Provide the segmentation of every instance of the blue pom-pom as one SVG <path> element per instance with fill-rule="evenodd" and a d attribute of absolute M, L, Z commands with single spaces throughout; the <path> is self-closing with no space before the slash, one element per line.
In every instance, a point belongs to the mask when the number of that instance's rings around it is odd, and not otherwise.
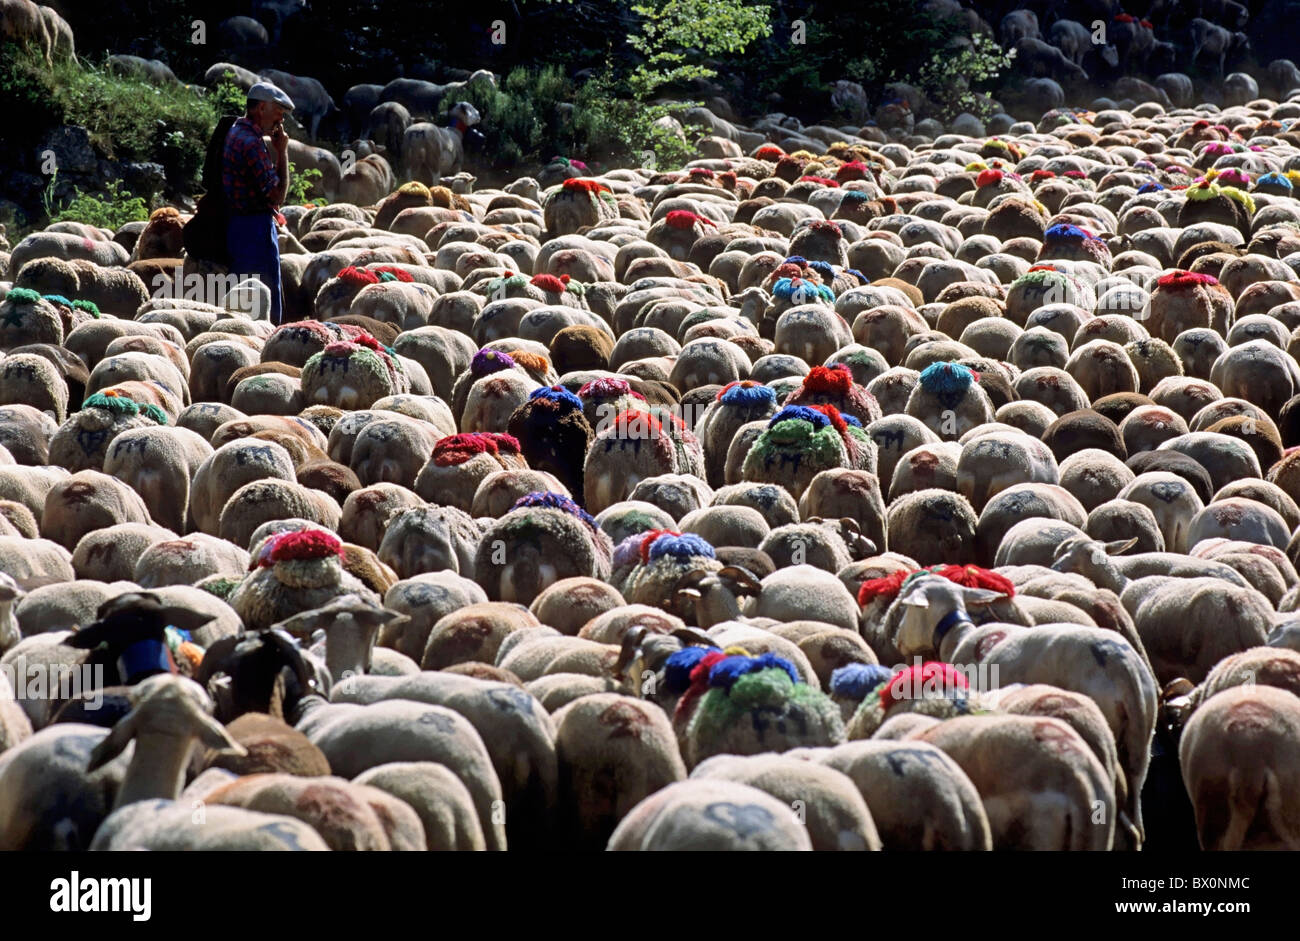
<path fill-rule="evenodd" d="M 807 260 L 802 256 L 795 255 L 787 257 L 782 264 L 794 264 L 803 267 L 809 264 Z"/>
<path fill-rule="evenodd" d="M 750 672 L 752 658 L 742 655 L 732 655 L 718 661 L 710 668 L 708 682 L 710 687 L 725 689 L 729 692 L 733 684 L 739 679 Z"/>
<path fill-rule="evenodd" d="M 579 397 L 563 387 L 558 385 L 551 387 L 543 387 L 535 390 L 529 395 L 529 400 L 544 399 L 557 405 L 567 406 L 567 409 L 581 411 L 583 406 Z"/>
<path fill-rule="evenodd" d="M 677 536 L 666 534 L 656 539 L 651 545 L 648 556 L 652 561 L 667 555 L 681 559 L 695 557 L 715 558 L 714 548 L 698 534 L 687 533 Z"/>
<path fill-rule="evenodd" d="M 932 364 L 921 372 L 919 382 L 925 391 L 938 396 L 958 396 L 965 393 L 974 381 L 974 376 L 970 369 L 961 364 L 949 362 L 938 362 Z"/>
<path fill-rule="evenodd" d="M 1165 190 L 1165 187 L 1154 181 L 1149 181 L 1138 186 L 1137 193 L 1140 194 Z"/>
<path fill-rule="evenodd" d="M 801 420 L 809 422 L 817 429 L 827 427 L 830 423 L 829 417 L 823 413 L 807 406 L 797 405 L 790 405 L 784 407 L 769 420 L 769 428 L 780 422 L 788 420 Z"/>
<path fill-rule="evenodd" d="M 818 273 L 822 277 L 823 281 L 828 283 L 835 279 L 835 273 L 833 267 L 830 263 L 823 261 L 810 261 L 807 266 Z"/>
<path fill-rule="evenodd" d="M 511 511 L 523 508 L 546 508 L 557 509 L 579 518 L 589 526 L 595 526 L 594 519 L 580 507 L 570 498 L 561 494 L 547 491 L 534 491 L 518 498 L 511 507 Z"/>
<path fill-rule="evenodd" d="M 889 680 L 893 674 L 889 668 L 879 664 L 851 663 L 836 669 L 832 672 L 830 680 L 830 695 L 861 701 L 874 689 Z"/>
<path fill-rule="evenodd" d="M 861 428 L 863 427 L 861 420 L 857 418 L 857 417 L 847 413 L 841 412 L 840 414 L 842 419 L 849 425 Z"/>
<path fill-rule="evenodd" d="M 720 396 L 719 401 L 731 405 L 754 406 L 776 403 L 776 396 L 774 390 L 769 387 L 761 385 L 745 387 L 738 383 L 730 388 L 723 391 Z"/>
<path fill-rule="evenodd" d="M 714 652 L 719 648 L 713 647 L 691 646 L 675 652 L 668 657 L 664 669 L 664 682 L 666 690 L 671 694 L 678 695 L 685 692 L 690 686 L 690 673 L 707 654 Z"/>
<path fill-rule="evenodd" d="M 752 658 L 751 665 L 749 672 L 757 672 L 761 670 L 774 668 L 784 670 L 789 676 L 792 682 L 797 684 L 801 682 L 798 672 L 791 662 L 773 653 L 769 652 Z"/>
<path fill-rule="evenodd" d="M 870 283 L 870 280 L 862 272 L 857 269 L 852 268 L 848 268 L 844 270 L 849 274 L 857 278 L 861 285 L 866 285 Z"/>
<path fill-rule="evenodd" d="M 57 294 L 48 294 L 43 295 L 44 299 L 68 308 L 72 306 L 72 301 L 61 295 Z"/>
<path fill-rule="evenodd" d="M 740 655 L 725 657 L 712 666 L 709 673 L 709 687 L 724 688 L 729 692 L 735 682 L 744 676 L 767 669 L 780 669 L 787 673 L 793 683 L 799 683 L 800 679 L 794 666 L 787 660 L 769 652 L 755 657 Z"/>
<path fill-rule="evenodd" d="M 1293 187 L 1292 182 L 1285 176 L 1275 171 L 1260 176 L 1256 182 L 1257 185 L 1262 184 L 1279 185 L 1290 191 Z"/>
<path fill-rule="evenodd" d="M 1051 226 L 1045 231 L 1045 239 L 1070 238 L 1076 238 L 1089 240 L 1095 238 L 1089 233 L 1080 227 L 1066 223 L 1059 223 L 1059 224 Z"/>
<path fill-rule="evenodd" d="M 871 198 L 870 194 L 864 191 L 855 189 L 848 189 L 843 191 L 843 195 L 840 201 L 865 201 Z"/>

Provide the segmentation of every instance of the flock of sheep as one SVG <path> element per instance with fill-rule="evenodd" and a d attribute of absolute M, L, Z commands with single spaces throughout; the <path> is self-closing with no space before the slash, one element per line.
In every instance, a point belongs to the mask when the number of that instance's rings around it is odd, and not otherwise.
<path fill-rule="evenodd" d="M 286 324 L 269 324 L 266 290 L 183 255 L 180 212 L 167 207 L 116 231 L 58 222 L 0 255 L 0 849 L 816 849 L 1300 849 L 1300 199 L 1300 90 L 1270 98 L 1176 109 L 1152 101 L 1091 111 L 1058 109 L 986 134 L 719 122 L 682 171 L 592 170 L 567 158 L 497 189 L 385 179 L 324 207 L 285 207 L 281 238 Z"/>

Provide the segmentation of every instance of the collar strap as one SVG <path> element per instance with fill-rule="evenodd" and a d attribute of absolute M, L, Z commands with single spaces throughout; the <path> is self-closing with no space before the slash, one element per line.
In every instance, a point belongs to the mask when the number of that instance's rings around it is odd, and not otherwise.
<path fill-rule="evenodd" d="M 453 128 L 463 134 L 469 130 L 467 123 L 462 118 L 455 118 L 452 125 Z"/>
<path fill-rule="evenodd" d="M 932 646 L 938 651 L 945 636 L 959 623 L 965 623 L 973 626 L 973 622 L 966 611 L 961 608 L 956 608 L 944 616 L 935 627 L 932 637 Z"/>
<path fill-rule="evenodd" d="M 159 673 L 175 673 L 175 667 L 164 641 L 153 639 L 144 639 L 131 645 L 119 656 L 118 667 L 123 683 L 131 685 L 149 676 Z"/>

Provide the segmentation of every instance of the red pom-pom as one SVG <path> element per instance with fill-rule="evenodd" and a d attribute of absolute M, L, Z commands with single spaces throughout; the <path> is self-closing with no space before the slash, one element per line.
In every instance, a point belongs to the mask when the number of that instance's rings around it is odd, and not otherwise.
<path fill-rule="evenodd" d="M 503 453 L 518 455 L 520 451 L 519 441 L 511 435 L 500 433 L 462 433 L 443 438 L 435 444 L 432 455 L 436 466 L 449 466 L 461 464 L 480 453 L 498 454 Z"/>
<path fill-rule="evenodd" d="M 640 542 L 638 551 L 642 564 L 648 564 L 650 549 L 655 540 L 664 535 L 677 536 L 682 536 L 681 532 L 676 531 L 669 529 L 655 529 L 646 533 Z"/>
<path fill-rule="evenodd" d="M 1012 598 L 1015 594 L 1014 584 L 1004 576 L 990 570 L 971 565 L 948 565 L 937 570 L 937 574 L 965 587 L 998 591 Z"/>
<path fill-rule="evenodd" d="M 831 187 L 838 188 L 839 184 L 835 180 L 823 177 L 812 175 L 805 175 L 798 178 L 797 182 L 811 182 Z"/>
<path fill-rule="evenodd" d="M 1030 176 L 1031 180 L 1035 181 L 1055 178 L 1056 176 L 1055 172 L 1043 169 L 1037 169 L 1032 172 Z"/>
<path fill-rule="evenodd" d="M 705 167 L 697 167 L 688 169 L 688 175 L 703 178 L 710 179 L 716 175 L 713 170 Z"/>
<path fill-rule="evenodd" d="M 688 210 L 672 210 L 666 214 L 664 221 L 670 228 L 679 229 L 691 229 L 696 223 L 716 227 L 715 222 Z"/>
<path fill-rule="evenodd" d="M 569 178 L 562 183 L 562 189 L 571 192 L 586 192 L 593 195 L 602 192 L 612 192 L 611 188 L 595 180 L 587 178 Z"/>
<path fill-rule="evenodd" d="M 1115 21 L 1123 23 L 1131 23 L 1135 21 L 1135 19 L 1132 15 L 1122 12 L 1113 17 Z"/>
<path fill-rule="evenodd" d="M 987 169 L 982 171 L 977 175 L 976 182 L 977 188 L 981 188 L 990 185 L 994 185 L 1001 182 L 1004 175 L 1001 170 L 993 169 Z"/>
<path fill-rule="evenodd" d="M 878 598 L 885 598 L 892 601 L 898 594 L 904 581 L 913 573 L 906 570 L 900 570 L 885 576 L 865 581 L 859 587 L 857 599 L 860 606 L 864 606 Z"/>
<path fill-rule="evenodd" d="M 531 278 L 529 283 L 545 292 L 554 293 L 563 293 L 565 290 L 565 284 L 557 277 L 550 274 L 543 273 L 535 275 Z"/>
<path fill-rule="evenodd" d="M 662 426 L 659 420 L 650 413 L 635 409 L 628 409 L 619 413 L 616 417 L 613 424 L 615 436 L 620 438 L 641 439 L 655 438 L 662 434 Z"/>
<path fill-rule="evenodd" d="M 411 283 L 415 280 L 408 271 L 393 265 L 381 265 L 369 270 L 377 274 L 386 273 L 390 274 L 400 282 Z"/>
<path fill-rule="evenodd" d="M 358 287 L 363 287 L 367 285 L 380 283 L 380 279 L 377 274 L 370 270 L 357 268 L 353 266 L 348 266 L 338 271 L 337 278 L 347 284 Z"/>
<path fill-rule="evenodd" d="M 1175 271 L 1157 278 L 1157 287 L 1175 289 L 1215 285 L 1220 282 L 1212 275 L 1187 271 Z"/>
<path fill-rule="evenodd" d="M 802 387 L 807 392 L 831 395 L 846 396 L 851 392 L 854 383 L 851 372 L 845 364 L 835 364 L 831 366 L 814 366 L 803 380 Z"/>
<path fill-rule="evenodd" d="M 930 661 L 909 667 L 895 674 L 880 694 L 881 707 L 886 713 L 894 705 L 905 700 L 921 699 L 928 690 L 936 689 L 946 696 L 957 689 L 966 690 L 970 685 L 962 672 L 952 665 L 938 661 Z"/>
<path fill-rule="evenodd" d="M 259 563 L 263 568 L 284 561 L 327 558 L 332 556 L 340 558 L 344 557 L 343 545 L 337 536 L 324 530 L 316 529 L 284 533 L 273 537 L 274 541 L 270 550 Z"/>
<path fill-rule="evenodd" d="M 1139 21 L 1139 25 L 1145 29 L 1149 30 L 1153 30 L 1154 28 L 1153 24 L 1149 20 L 1143 19 Z"/>
<path fill-rule="evenodd" d="M 754 156 L 758 159 L 766 161 L 770 160 L 775 161 L 785 156 L 785 152 L 779 147 L 773 144 L 764 144 L 757 149 Z"/>
<path fill-rule="evenodd" d="M 367 332 L 363 332 L 352 340 L 356 345 L 367 348 L 378 353 L 385 353 L 387 352 L 383 345 L 377 339 Z"/>

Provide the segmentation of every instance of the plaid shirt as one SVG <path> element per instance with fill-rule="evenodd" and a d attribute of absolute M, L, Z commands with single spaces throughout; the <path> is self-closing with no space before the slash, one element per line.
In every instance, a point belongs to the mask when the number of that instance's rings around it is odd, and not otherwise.
<path fill-rule="evenodd" d="M 247 215 L 273 212 L 271 204 L 272 196 L 280 181 L 272 154 L 264 141 L 261 131 L 246 117 L 241 117 L 233 125 L 226 139 L 223 158 L 222 183 L 228 212 L 234 215 Z"/>

